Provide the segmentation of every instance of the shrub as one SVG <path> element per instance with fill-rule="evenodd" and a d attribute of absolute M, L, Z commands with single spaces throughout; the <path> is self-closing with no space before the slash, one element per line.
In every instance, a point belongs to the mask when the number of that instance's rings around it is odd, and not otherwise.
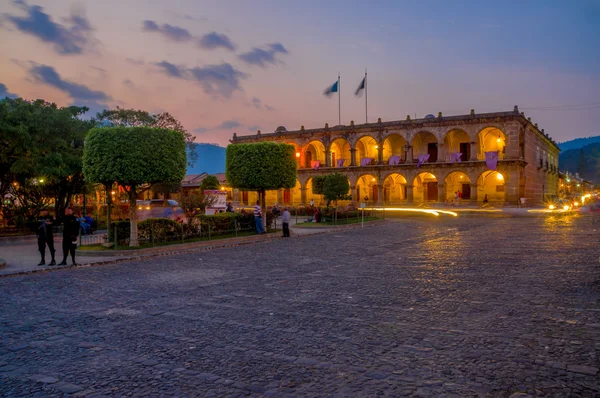
<path fill-rule="evenodd" d="M 138 236 L 140 241 L 154 241 L 159 242 L 168 241 L 181 238 L 182 230 L 182 224 L 174 220 L 163 218 L 151 218 L 138 223 Z"/>

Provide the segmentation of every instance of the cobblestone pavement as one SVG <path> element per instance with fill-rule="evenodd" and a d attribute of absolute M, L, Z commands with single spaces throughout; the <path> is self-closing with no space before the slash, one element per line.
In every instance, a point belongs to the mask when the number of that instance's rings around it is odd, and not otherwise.
<path fill-rule="evenodd" d="M 498 218 L 458 218 L 397 220 L 369 228 L 309 236 L 219 250 L 134 262 L 0 279 L 0 396 L 233 396 L 255 395 L 276 396 L 512 396 L 536 395 L 593 397 L 599 395 L 600 313 L 600 229 L 594 231 L 588 217 Z"/>

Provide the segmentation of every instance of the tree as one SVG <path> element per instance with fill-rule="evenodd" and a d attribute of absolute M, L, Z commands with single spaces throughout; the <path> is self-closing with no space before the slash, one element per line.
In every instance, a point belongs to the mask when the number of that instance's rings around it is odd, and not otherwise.
<path fill-rule="evenodd" d="M 181 181 L 185 175 L 186 163 L 185 139 L 182 133 L 177 131 L 164 129 L 144 127 L 109 127 L 92 129 L 87 136 L 83 156 L 83 171 L 87 182 L 107 183 L 116 182 L 125 188 L 128 195 L 130 207 L 130 246 L 138 246 L 138 240 L 136 214 L 137 188 L 142 184 L 165 183 L 176 183 Z"/>
<path fill-rule="evenodd" d="M 312 192 L 315 194 L 323 195 L 323 187 L 327 176 L 325 175 L 323 176 L 316 176 L 312 178 Z"/>
<path fill-rule="evenodd" d="M 227 184 L 231 187 L 246 190 L 258 191 L 260 195 L 261 205 L 263 212 L 263 217 L 266 227 L 266 214 L 265 191 L 286 188 L 293 188 L 296 184 L 296 170 L 295 149 L 293 145 L 268 142 L 247 144 L 233 144 L 228 146 L 226 150 L 226 176 Z"/>
<path fill-rule="evenodd" d="M 220 182 L 216 176 L 212 175 L 207 175 L 200 183 L 199 189 L 202 194 L 205 190 L 216 190 L 220 189 Z"/>
<path fill-rule="evenodd" d="M 113 126 L 132 127 L 154 127 L 173 130 L 181 132 L 185 137 L 187 148 L 187 158 L 188 164 L 191 168 L 197 160 L 197 154 L 195 140 L 195 136 L 187 131 L 177 119 L 167 112 L 156 114 L 151 114 L 147 111 L 131 109 L 125 109 L 118 107 L 113 110 L 104 110 L 96 115 L 97 120 L 105 122 L 109 125 Z"/>
<path fill-rule="evenodd" d="M 54 104 L 41 100 L 31 101 L 4 98 L 0 103 L 0 197 L 3 197 L 10 188 L 15 196 L 34 197 L 41 194 L 54 199 L 57 216 L 60 217 L 74 195 L 81 193 L 84 185 L 81 160 L 84 140 L 88 130 L 92 127 L 92 122 L 79 119 L 88 109 L 84 107 L 69 107 L 59 108 Z M 30 201 L 26 200 L 21 203 L 26 206 Z M 34 181 L 44 181 L 39 184 L 33 184 Z"/>
<path fill-rule="evenodd" d="M 193 220 L 195 217 L 204 213 L 206 207 L 209 207 L 213 205 L 216 199 L 214 196 L 208 195 L 204 195 L 200 189 L 191 191 L 189 194 L 180 194 L 180 205 L 184 212 L 186 216 L 188 224 L 192 224 Z"/>
<path fill-rule="evenodd" d="M 324 197 L 328 202 L 328 206 L 330 201 L 345 200 L 348 196 L 348 192 L 350 188 L 349 183 L 347 178 L 344 174 L 340 173 L 333 173 L 327 175 L 323 184 L 323 193 Z"/>

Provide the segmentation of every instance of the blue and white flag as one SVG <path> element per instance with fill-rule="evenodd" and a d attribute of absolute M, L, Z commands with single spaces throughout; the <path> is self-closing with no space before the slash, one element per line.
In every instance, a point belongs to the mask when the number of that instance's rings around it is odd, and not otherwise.
<path fill-rule="evenodd" d="M 324 91 L 324 95 L 330 97 L 333 93 L 338 92 L 339 86 L 339 81 L 336 81 L 333 85 L 329 87 Z"/>
<path fill-rule="evenodd" d="M 355 96 L 360 96 L 362 92 L 365 88 L 366 79 L 366 75 L 363 79 L 355 92 Z"/>

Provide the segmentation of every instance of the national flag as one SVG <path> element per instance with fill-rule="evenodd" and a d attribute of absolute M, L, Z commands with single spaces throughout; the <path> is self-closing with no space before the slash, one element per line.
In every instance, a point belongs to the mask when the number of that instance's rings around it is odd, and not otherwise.
<path fill-rule="evenodd" d="M 329 87 L 324 91 L 324 95 L 329 97 L 334 93 L 339 91 L 339 81 L 336 81 L 333 85 Z"/>
<path fill-rule="evenodd" d="M 355 92 L 355 96 L 360 96 L 361 92 L 365 89 L 366 79 L 366 75 L 363 79 Z"/>

